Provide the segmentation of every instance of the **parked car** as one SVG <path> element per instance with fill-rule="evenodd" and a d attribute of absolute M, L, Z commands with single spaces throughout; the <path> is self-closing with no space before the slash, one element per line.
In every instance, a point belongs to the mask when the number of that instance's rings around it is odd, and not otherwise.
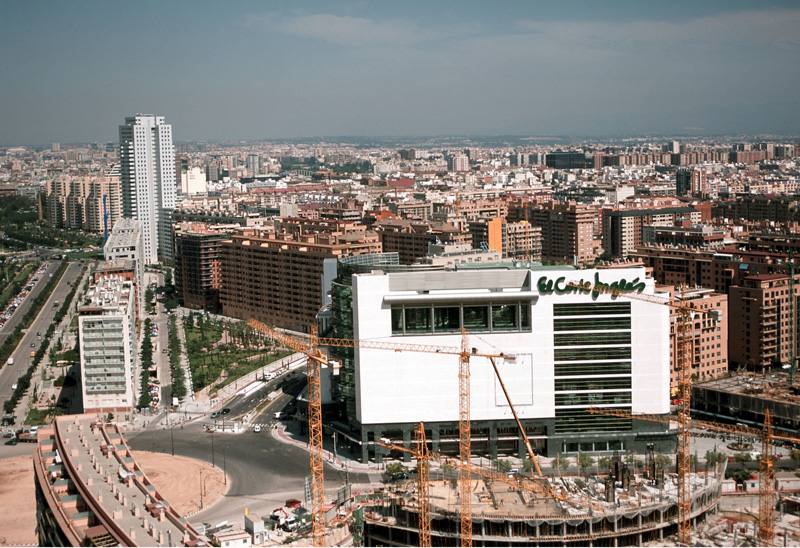
<path fill-rule="evenodd" d="M 231 409 L 229 408 L 223 408 L 221 411 L 221 415 L 226 415 L 230 413 L 231 411 Z"/>

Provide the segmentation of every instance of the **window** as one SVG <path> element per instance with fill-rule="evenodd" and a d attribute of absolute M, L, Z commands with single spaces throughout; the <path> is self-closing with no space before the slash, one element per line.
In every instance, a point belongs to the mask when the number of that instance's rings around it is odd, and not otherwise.
<path fill-rule="evenodd" d="M 488 306 L 463 306 L 463 318 L 464 326 L 467 331 L 474 331 L 489 330 Z"/>
<path fill-rule="evenodd" d="M 596 363 L 590 362 L 588 363 L 555 363 L 554 368 L 555 376 L 567 376 L 594 375 L 631 374 L 631 362 L 616 362 Z"/>
<path fill-rule="evenodd" d="M 509 330 L 517 330 L 518 326 L 518 306 L 515 304 L 492 305 L 492 331 Z"/>
<path fill-rule="evenodd" d="M 529 303 L 522 303 L 520 309 L 520 316 L 521 326 L 523 330 L 529 330 L 531 327 L 531 322 L 530 315 L 531 307 Z"/>
<path fill-rule="evenodd" d="M 589 348 L 567 349 L 559 348 L 555 349 L 555 361 L 578 361 L 582 360 L 631 359 L 631 347 L 612 347 L 610 348 Z"/>
<path fill-rule="evenodd" d="M 631 381 L 630 377 L 620 377 L 616 378 L 603 378 L 575 379 L 555 379 L 555 391 L 592 391 L 614 389 L 631 389 Z"/>
<path fill-rule="evenodd" d="M 392 308 L 391 312 L 392 316 L 392 333 L 402 335 L 404 331 L 403 308 Z"/>
<path fill-rule="evenodd" d="M 554 331 L 583 331 L 606 330 L 615 330 L 630 329 L 631 325 L 630 317 L 622 317 L 618 318 L 555 319 L 554 322 Z"/>
<path fill-rule="evenodd" d="M 556 406 L 581 405 L 620 404 L 627 404 L 631 403 L 631 392 L 594 392 L 592 393 L 575 393 L 555 394 L 555 402 Z"/>
<path fill-rule="evenodd" d="M 631 344 L 631 337 L 629 332 L 615 332 L 611 333 L 586 333 L 564 334 L 554 334 L 554 340 L 555 346 L 577 346 L 598 345 L 627 344 Z"/>
<path fill-rule="evenodd" d="M 458 332 L 460 329 L 460 307 L 434 307 L 434 332 Z"/>
<path fill-rule="evenodd" d="M 431 309 L 426 307 L 427 308 L 405 308 L 405 331 L 408 333 L 423 333 L 431 331 Z"/>
<path fill-rule="evenodd" d="M 567 304 L 554 304 L 553 311 L 554 316 L 573 316 L 596 315 L 619 315 L 630 314 L 630 302 L 623 302 L 615 303 L 589 303 Z"/>

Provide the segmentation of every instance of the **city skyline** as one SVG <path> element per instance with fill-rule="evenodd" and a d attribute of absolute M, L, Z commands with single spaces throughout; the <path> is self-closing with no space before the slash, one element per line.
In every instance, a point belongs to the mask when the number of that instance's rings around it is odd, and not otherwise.
<path fill-rule="evenodd" d="M 89 1 L 75 6 L 9 3 L 6 15 L 9 29 L 0 39 L 5 54 L 0 66 L 11 77 L 0 92 L 0 143 L 6 145 L 114 141 L 114 125 L 123 113 L 158 112 L 168 116 L 177 130 L 175 141 L 291 139 L 313 136 L 510 135 L 566 135 L 795 133 L 799 120 L 795 94 L 800 78 L 793 68 L 800 44 L 796 38 L 800 12 L 791 2 L 741 2 L 671 3 L 667 8 L 620 1 L 601 6 L 577 1 L 556 7 L 510 2 L 488 8 L 477 3 L 395 6 L 356 2 L 341 4 L 262 4 L 152 3 L 113 7 Z"/>

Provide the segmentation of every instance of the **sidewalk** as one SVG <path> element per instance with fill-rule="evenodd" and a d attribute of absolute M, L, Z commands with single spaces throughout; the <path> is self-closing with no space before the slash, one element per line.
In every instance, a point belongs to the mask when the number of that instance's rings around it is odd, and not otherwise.
<path fill-rule="evenodd" d="M 301 366 L 305 363 L 305 355 L 301 353 L 296 353 L 270 363 L 243 376 L 236 379 L 225 386 L 218 391 L 216 397 L 210 400 L 210 410 L 220 407 L 239 392 L 239 390 L 263 378 L 265 374 L 272 373 L 284 367 L 289 371 L 297 368 Z"/>

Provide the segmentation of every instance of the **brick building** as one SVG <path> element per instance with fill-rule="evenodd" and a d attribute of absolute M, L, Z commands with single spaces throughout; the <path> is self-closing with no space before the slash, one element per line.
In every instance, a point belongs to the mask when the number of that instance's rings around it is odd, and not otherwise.
<path fill-rule="evenodd" d="M 222 283 L 220 289 L 220 301 L 225 315 L 243 319 L 255 318 L 273 326 L 306 332 L 322 306 L 322 289 L 323 263 L 325 259 L 381 252 L 382 247 L 378 235 L 373 232 L 349 234 L 323 234 L 307 235 L 299 240 L 255 230 L 247 230 L 222 243 Z"/>
<path fill-rule="evenodd" d="M 729 355 L 732 364 L 756 370 L 783 365 L 789 363 L 793 337 L 797 346 L 796 324 L 792 330 L 792 305 L 790 291 L 790 277 L 785 274 L 763 274 L 745 277 L 739 284 L 730 288 L 729 297 L 731 317 Z M 793 288 L 795 323 L 798 317 L 797 308 L 800 304 L 800 274 L 796 274 Z"/>

